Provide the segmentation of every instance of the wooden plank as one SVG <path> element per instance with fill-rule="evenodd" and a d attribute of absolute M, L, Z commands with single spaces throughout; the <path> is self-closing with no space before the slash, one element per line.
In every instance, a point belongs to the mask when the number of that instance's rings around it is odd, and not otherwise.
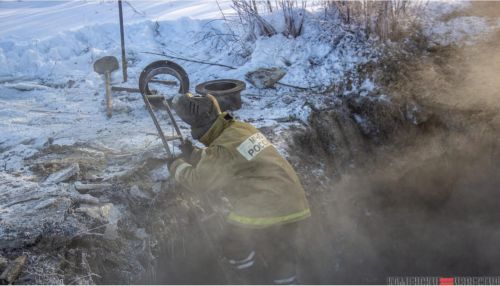
<path fill-rule="evenodd" d="M 137 88 L 123 87 L 117 86 L 113 86 L 111 87 L 112 91 L 119 91 L 117 92 L 123 91 L 131 93 L 140 93 L 140 90 Z"/>
<path fill-rule="evenodd" d="M 181 136 L 175 135 L 173 136 L 165 136 L 166 141 L 172 141 L 177 140 L 182 138 Z"/>
<path fill-rule="evenodd" d="M 26 255 L 22 255 L 22 256 L 17 257 L 4 271 L 0 276 L 0 282 L 3 284 L 12 284 L 18 277 L 27 261 L 27 257 Z"/>
<path fill-rule="evenodd" d="M 86 184 L 79 182 L 75 182 L 74 186 L 77 191 L 88 191 L 97 189 L 108 188 L 112 187 L 112 184 L 106 183 L 92 183 Z"/>

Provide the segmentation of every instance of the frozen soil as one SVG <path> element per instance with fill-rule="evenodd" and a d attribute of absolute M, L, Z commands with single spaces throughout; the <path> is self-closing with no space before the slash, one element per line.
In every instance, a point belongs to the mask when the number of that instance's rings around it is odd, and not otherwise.
<path fill-rule="evenodd" d="M 499 29 L 487 39 L 473 46 L 449 46 L 443 49 L 431 49 L 430 53 L 409 62 L 409 69 L 403 69 L 394 82 L 384 85 L 384 92 L 390 95 L 391 102 L 382 102 L 361 97 L 348 99 L 340 107 L 318 111 L 311 116 L 311 128 L 296 136 L 294 150 L 303 149 L 294 160 L 301 174 L 314 174 L 315 167 L 321 171 L 318 176 L 302 176 L 309 190 L 314 212 L 303 236 L 303 271 L 306 283 L 384 284 L 389 276 L 496 276 L 500 271 L 497 263 L 499 231 L 499 192 L 500 151 L 499 82 L 492 78 L 500 72 Z M 473 4 L 467 12 L 476 15 L 498 16 L 498 3 L 482 3 Z M 405 67 L 404 61 L 398 63 Z"/>
<path fill-rule="evenodd" d="M 313 207 L 313 215 L 305 228 L 302 246 L 303 276 L 306 283 L 363 284 L 367 283 L 384 284 L 388 276 L 495 276 L 499 271 L 494 252 L 498 253 L 499 226 L 498 179 L 500 152 L 498 135 L 500 124 L 491 113 L 481 116 L 465 111 L 446 108 L 446 123 L 455 122 L 455 126 L 444 126 L 431 123 L 414 127 L 413 134 L 406 134 L 405 142 L 373 144 L 371 138 L 360 138 L 358 134 L 338 130 L 338 113 L 330 111 L 320 118 L 335 126 L 326 134 L 337 135 L 338 141 L 319 134 L 326 131 L 307 131 L 296 139 L 298 145 L 310 147 L 309 137 L 316 138 L 310 150 L 298 155 L 296 166 L 301 174 L 311 174 L 320 167 L 321 158 L 330 158 L 324 169 L 316 176 L 302 176 L 303 181 L 309 188 L 309 198 Z M 330 146 L 346 146 L 345 141 L 362 143 L 336 149 Z M 326 143 L 320 138 L 329 138 Z"/>

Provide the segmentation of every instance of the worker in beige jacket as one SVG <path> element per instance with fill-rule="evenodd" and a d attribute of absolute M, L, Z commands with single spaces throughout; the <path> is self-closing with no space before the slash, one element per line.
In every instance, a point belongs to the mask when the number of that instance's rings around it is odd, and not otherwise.
<path fill-rule="evenodd" d="M 260 283 L 291 284 L 296 282 L 296 239 L 299 222 L 310 216 L 310 212 L 303 188 L 293 168 L 259 130 L 247 123 L 235 120 L 227 112 L 221 113 L 217 102 L 213 96 L 197 97 L 187 94 L 174 99 L 174 108 L 179 116 L 190 125 L 193 138 L 198 140 L 208 147 L 203 149 L 194 148 L 189 142 L 181 146 L 183 158 L 175 160 L 170 166 L 170 172 L 178 183 L 187 188 L 196 192 L 209 192 L 220 191 L 230 203 L 230 212 L 226 218 L 227 224 L 222 246 L 227 261 L 241 278 L 240 283 L 253 283 L 243 277 L 264 276 L 269 280 Z M 259 260 L 265 261 L 267 273 L 250 274 Z"/>

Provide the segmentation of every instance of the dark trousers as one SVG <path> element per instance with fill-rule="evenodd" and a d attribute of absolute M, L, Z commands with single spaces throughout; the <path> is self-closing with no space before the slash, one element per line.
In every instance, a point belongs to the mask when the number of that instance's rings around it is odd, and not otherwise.
<path fill-rule="evenodd" d="M 222 239 L 222 248 L 228 267 L 232 281 L 228 282 L 234 284 L 291 284 L 296 283 L 297 277 L 296 273 L 297 255 L 297 239 L 299 222 L 267 227 L 262 229 L 251 229 L 227 224 L 225 228 L 224 235 Z"/>

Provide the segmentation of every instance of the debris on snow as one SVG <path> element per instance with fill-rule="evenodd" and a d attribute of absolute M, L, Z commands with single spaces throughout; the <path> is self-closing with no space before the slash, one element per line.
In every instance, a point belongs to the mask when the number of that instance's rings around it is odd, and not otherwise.
<path fill-rule="evenodd" d="M 406 119 L 415 125 L 419 125 L 426 122 L 429 118 L 430 114 L 424 109 L 414 101 L 409 101 L 406 105 L 405 115 Z"/>
<path fill-rule="evenodd" d="M 112 187 L 112 184 L 106 183 L 84 183 L 77 181 L 79 182 L 75 182 L 74 186 L 77 191 L 81 193 L 86 193 L 90 191 L 95 190 L 101 189 L 108 188 Z"/>
<path fill-rule="evenodd" d="M 0 255 L 0 273 L 2 273 L 7 265 L 8 264 L 8 260 L 4 257 Z"/>
<path fill-rule="evenodd" d="M 0 249 L 20 248 L 28 245 L 32 245 L 41 240 L 56 241 L 60 239 L 64 239 L 68 240 L 71 236 L 73 231 L 78 231 L 79 224 L 66 215 L 72 204 L 71 195 L 65 187 L 56 185 L 42 186 L 37 183 L 25 181 L 23 177 L 18 177 L 3 173 L 0 173 L 0 181 L 2 185 L 0 189 L 0 214 L 2 219 L 2 223 L 0 227 Z"/>
<path fill-rule="evenodd" d="M 276 67 L 271 68 L 260 68 L 254 71 L 249 71 L 251 72 L 246 73 L 245 78 L 248 81 L 254 86 L 259 89 L 268 88 L 273 88 L 276 83 L 286 75 L 286 71 Z"/>
<path fill-rule="evenodd" d="M 79 204 L 92 204 L 96 205 L 100 203 L 99 199 L 89 194 L 80 194 L 78 193 L 72 196 L 74 203 Z"/>
<path fill-rule="evenodd" d="M 47 90 L 50 88 L 49 87 L 32 82 L 20 82 L 16 83 L 7 83 L 3 85 L 6 87 L 16 89 L 20 91 L 24 91 L 41 90 Z"/>
<path fill-rule="evenodd" d="M 93 204 L 81 204 L 77 209 L 76 207 L 75 212 L 80 212 L 85 214 L 95 219 L 101 220 L 101 221 L 106 223 L 109 219 L 110 211 L 113 206 L 111 203 L 108 203 L 101 206 L 100 206 Z"/>
<path fill-rule="evenodd" d="M 55 184 L 66 181 L 73 177 L 78 175 L 80 171 L 79 165 L 77 163 L 73 163 L 72 165 L 68 167 L 50 175 L 45 181 L 44 184 L 46 185 L 51 184 Z"/>
<path fill-rule="evenodd" d="M 10 264 L 9 264 L 2 274 L 0 276 L 0 283 L 5 284 L 11 284 L 16 281 L 16 280 L 25 266 L 28 257 L 26 255 L 22 255 L 18 257 Z"/>
<path fill-rule="evenodd" d="M 133 185 L 130 189 L 130 194 L 134 197 L 144 199 L 151 199 L 151 196 L 147 194 L 148 193 L 142 191 L 137 185 Z"/>

